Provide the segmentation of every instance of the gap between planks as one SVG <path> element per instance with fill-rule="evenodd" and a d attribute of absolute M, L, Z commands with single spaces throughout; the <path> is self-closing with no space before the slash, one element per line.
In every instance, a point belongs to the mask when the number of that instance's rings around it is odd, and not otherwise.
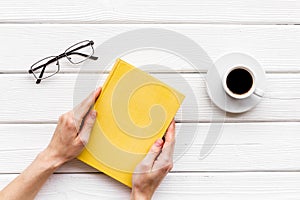
<path fill-rule="evenodd" d="M 243 121 L 236 119 L 238 120 L 234 120 L 230 119 L 229 120 L 221 121 L 216 120 L 212 121 L 208 121 L 200 120 L 202 121 L 194 120 L 175 120 L 176 123 L 180 123 L 184 124 L 193 123 L 205 124 L 210 123 L 223 123 L 230 124 L 234 123 L 238 124 L 239 123 L 241 124 L 246 123 L 250 124 L 255 123 L 287 123 L 300 122 L 300 119 L 287 119 L 279 120 L 281 119 L 263 120 L 243 120 Z M 4 121 L 5 122 L 0 121 L 0 125 L 9 125 L 13 124 L 20 125 L 24 124 L 28 125 L 45 124 L 47 125 L 48 124 L 50 125 L 57 124 L 58 121 L 8 121 L 10 122 Z"/>
<path fill-rule="evenodd" d="M 230 171 L 170 171 L 169 174 L 206 174 L 210 173 L 221 174 L 234 174 L 253 173 L 300 173 L 300 170 L 234 170 Z M 100 171 L 98 172 L 54 172 L 53 174 L 59 175 L 70 174 L 70 175 L 75 174 L 101 174 L 105 175 L 106 174 Z M 0 172 L 0 176 L 3 175 L 18 175 L 22 173 L 4 173 Z"/>

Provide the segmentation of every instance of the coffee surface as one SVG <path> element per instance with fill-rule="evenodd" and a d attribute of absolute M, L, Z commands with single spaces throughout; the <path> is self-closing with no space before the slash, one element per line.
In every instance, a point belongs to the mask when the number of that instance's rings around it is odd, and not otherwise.
<path fill-rule="evenodd" d="M 228 75 L 226 81 L 227 86 L 229 90 L 235 94 L 241 95 L 247 93 L 251 88 L 253 84 L 253 79 L 251 74 L 246 70 L 241 68 L 239 68 L 232 70 Z"/>

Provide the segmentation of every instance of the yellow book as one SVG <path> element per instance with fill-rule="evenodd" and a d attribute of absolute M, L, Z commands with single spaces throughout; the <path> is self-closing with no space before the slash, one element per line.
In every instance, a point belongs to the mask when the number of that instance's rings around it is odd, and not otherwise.
<path fill-rule="evenodd" d="M 103 86 L 102 91 L 93 108 L 98 112 L 96 121 L 91 133 L 89 141 L 82 153 L 78 157 L 78 159 L 99 170 L 131 188 L 131 182 L 132 174 L 136 166 L 145 156 L 152 145 L 158 138 L 162 138 L 168 126 L 172 120 L 184 99 L 184 95 L 150 75 L 131 65 L 120 59 L 118 59 L 115 64 Z"/>

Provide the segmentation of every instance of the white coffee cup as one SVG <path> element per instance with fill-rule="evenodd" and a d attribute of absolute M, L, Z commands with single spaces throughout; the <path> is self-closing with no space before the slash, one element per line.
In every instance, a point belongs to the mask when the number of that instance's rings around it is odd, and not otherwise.
<path fill-rule="evenodd" d="M 244 99 L 252 95 L 252 94 L 257 96 L 262 97 L 264 93 L 264 91 L 256 87 L 256 80 L 255 73 L 250 69 L 252 68 L 242 65 L 237 65 L 239 66 L 234 66 L 228 69 L 225 73 L 222 81 L 223 87 L 227 94 L 233 98 L 238 99 Z"/>

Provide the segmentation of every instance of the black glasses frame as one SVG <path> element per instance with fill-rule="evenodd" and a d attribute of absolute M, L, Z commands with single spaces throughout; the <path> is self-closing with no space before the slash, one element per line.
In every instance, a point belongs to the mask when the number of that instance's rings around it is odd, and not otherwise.
<path fill-rule="evenodd" d="M 42 81 L 41 80 L 51 77 L 60 71 L 60 68 L 59 59 L 66 57 L 69 61 L 70 63 L 74 64 L 78 64 L 83 62 L 88 59 L 96 60 L 99 58 L 95 56 L 93 56 L 94 52 L 94 50 L 93 46 L 94 42 L 89 40 L 85 40 L 77 43 L 68 48 L 65 52 L 57 56 L 50 56 L 40 60 L 32 65 L 29 70 L 28 73 L 33 74 L 36 79 L 36 84 L 38 84 Z M 55 61 L 57 66 L 57 71 L 55 72 L 51 75 L 43 78 L 44 73 L 47 66 L 50 64 L 54 63 Z M 73 62 L 69 56 L 71 55 L 78 55 L 84 57 L 85 57 L 85 59 L 79 62 Z M 76 51 L 84 48 L 90 46 L 91 46 L 92 50 L 92 53 L 89 55 L 83 53 L 77 52 Z M 35 66 L 35 65 L 44 60 L 49 59 L 49 58 L 53 58 L 44 64 L 37 66 Z M 38 77 L 37 78 L 36 74 L 33 72 L 41 68 L 43 68 L 42 69 Z M 75 46 L 79 45 L 81 43 L 87 43 L 74 49 L 71 49 Z"/>

